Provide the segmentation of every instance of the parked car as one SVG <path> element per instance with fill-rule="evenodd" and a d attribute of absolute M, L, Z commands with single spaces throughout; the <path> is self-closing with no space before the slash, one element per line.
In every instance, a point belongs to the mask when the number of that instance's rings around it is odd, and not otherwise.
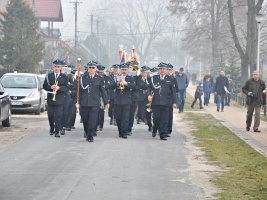
<path fill-rule="evenodd" d="M 32 73 L 6 73 L 1 77 L 0 82 L 5 89 L 5 90 L 9 95 L 11 99 L 11 103 L 12 105 L 11 110 L 14 111 L 25 111 L 34 112 L 35 114 L 39 114 L 45 110 L 45 101 L 41 82 L 37 75 Z"/>
<path fill-rule="evenodd" d="M 2 85 L 0 83 L 0 121 L 4 127 L 10 127 L 11 125 L 11 100 L 9 96 L 5 91 Z"/>
<path fill-rule="evenodd" d="M 44 81 L 46 77 L 46 74 L 42 74 L 38 75 L 39 80 L 40 78 L 41 86 L 43 86 Z M 45 101 L 45 110 L 47 110 L 47 91 L 43 89 L 43 93 Z"/>

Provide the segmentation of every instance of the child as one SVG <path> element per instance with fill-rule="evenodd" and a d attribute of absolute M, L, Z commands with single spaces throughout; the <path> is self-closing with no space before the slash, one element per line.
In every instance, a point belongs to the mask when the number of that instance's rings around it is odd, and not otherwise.
<path fill-rule="evenodd" d="M 203 94 L 203 87 L 202 83 L 199 83 L 199 84 L 196 89 L 195 94 L 195 98 L 191 106 L 191 108 L 194 108 L 194 104 L 196 103 L 197 99 L 199 99 L 200 105 L 200 109 L 203 109 L 202 102 L 202 98 L 201 98 Z"/>

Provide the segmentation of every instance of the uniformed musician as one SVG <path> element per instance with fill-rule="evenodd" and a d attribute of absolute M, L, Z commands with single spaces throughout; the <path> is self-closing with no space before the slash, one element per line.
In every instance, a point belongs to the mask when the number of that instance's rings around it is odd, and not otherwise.
<path fill-rule="evenodd" d="M 47 102 L 48 106 L 47 110 L 49 123 L 50 127 L 50 135 L 51 135 L 55 134 L 55 137 L 60 137 L 59 132 L 63 133 L 62 119 L 63 115 L 63 106 L 65 101 L 66 93 L 68 90 L 68 80 L 66 75 L 60 72 L 64 63 L 62 60 L 55 60 L 53 63 L 53 72 L 48 74 L 44 82 L 43 87 L 47 92 Z"/>
<path fill-rule="evenodd" d="M 108 116 L 110 117 L 110 125 L 115 124 L 113 125 L 117 125 L 116 123 L 114 111 L 114 103 L 115 89 L 109 89 L 110 104 L 108 112 Z M 120 72 L 120 68 L 118 64 L 113 64 L 111 68 L 111 72 L 110 76 L 109 76 L 114 83 L 117 82 L 117 76 L 118 76 Z"/>
<path fill-rule="evenodd" d="M 137 118 L 137 124 L 140 124 L 140 120 L 142 122 L 146 122 L 147 124 L 145 116 L 146 110 L 146 106 L 148 103 L 148 84 L 149 86 L 148 77 L 148 71 L 150 70 L 147 66 L 143 66 L 141 70 L 141 74 L 139 75 L 137 80 L 138 94 L 138 101 Z M 151 126 L 150 129 L 152 128 Z"/>
<path fill-rule="evenodd" d="M 79 101 L 80 113 L 82 120 L 86 137 L 86 141 L 91 142 L 95 141 L 94 140 L 93 136 L 97 135 L 96 134 L 96 128 L 99 111 L 100 106 L 101 102 L 100 98 L 102 97 L 105 108 L 109 107 L 107 95 L 104 86 L 104 79 L 99 76 L 96 72 L 97 68 L 97 63 L 92 61 L 90 61 L 87 65 L 88 73 L 85 73 L 82 77 L 81 75 L 80 84 L 80 97 Z"/>
<path fill-rule="evenodd" d="M 110 86 L 112 82 L 112 81 L 110 77 L 105 75 L 106 69 L 106 67 L 102 65 L 98 65 L 97 68 L 97 74 L 104 79 L 104 87 L 107 94 L 108 100 L 109 98 L 109 92 Z M 99 111 L 99 116 L 97 126 L 97 130 L 101 131 L 103 130 L 104 122 L 105 111 L 103 101 L 103 97 L 101 97 L 101 103 Z"/>
<path fill-rule="evenodd" d="M 168 126 L 169 114 L 170 110 L 169 107 L 172 106 L 176 107 L 176 104 L 172 102 L 176 102 L 176 93 L 175 88 L 173 84 L 172 78 L 168 75 L 167 74 L 167 70 L 168 64 L 164 63 L 160 63 L 158 66 L 159 70 L 159 74 L 152 77 L 151 76 L 150 83 L 151 90 L 153 93 L 152 107 L 153 117 L 153 126 L 152 137 L 155 137 L 158 130 L 161 141 L 162 140 L 167 140 L 168 130 Z"/>
<path fill-rule="evenodd" d="M 176 95 L 177 97 L 178 89 L 177 82 L 175 77 L 174 76 L 173 69 L 173 65 L 169 63 L 167 67 L 167 76 L 168 74 L 171 78 L 173 82 L 173 84 L 175 88 Z M 170 136 L 172 132 L 173 118 L 173 105 L 171 105 L 170 108 L 169 116 L 168 125 L 168 132 L 167 137 L 171 137 Z M 174 105 L 176 103 L 177 105 L 177 102 L 173 102 Z"/>
<path fill-rule="evenodd" d="M 131 89 L 131 97 L 132 101 L 130 109 L 130 114 L 128 127 L 128 131 L 127 135 L 130 136 L 132 135 L 132 131 L 134 123 L 135 116 L 137 108 L 138 100 L 138 85 L 135 89 Z M 139 68 L 138 66 L 138 62 L 136 61 L 130 61 L 125 64 L 128 65 L 128 76 L 132 76 L 134 79 L 135 83 L 137 83 L 138 76 L 137 75 L 137 71 L 134 71 L 134 69 Z"/>
<path fill-rule="evenodd" d="M 121 75 L 117 77 L 116 83 L 113 84 L 112 88 L 115 89 L 114 102 L 114 111 L 119 133 L 119 137 L 121 137 L 125 139 L 127 139 L 128 127 L 129 123 L 130 109 L 132 102 L 131 90 L 136 90 L 136 84 L 133 77 L 129 76 L 128 73 L 128 66 L 125 64 L 120 65 L 120 66 Z"/>

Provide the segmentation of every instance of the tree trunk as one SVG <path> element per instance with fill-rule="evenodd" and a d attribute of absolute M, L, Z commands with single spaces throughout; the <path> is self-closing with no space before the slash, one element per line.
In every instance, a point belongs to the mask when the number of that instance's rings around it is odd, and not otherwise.
<path fill-rule="evenodd" d="M 244 85 L 247 80 L 249 76 L 248 72 L 249 60 L 247 55 L 243 55 L 245 56 L 241 57 L 241 70 L 242 68 L 241 73 L 241 85 Z"/>

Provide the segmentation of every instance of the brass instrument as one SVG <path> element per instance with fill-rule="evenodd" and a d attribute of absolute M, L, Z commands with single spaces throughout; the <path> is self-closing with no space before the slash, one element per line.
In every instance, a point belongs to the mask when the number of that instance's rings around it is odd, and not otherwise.
<path fill-rule="evenodd" d="M 150 113 L 151 111 L 152 113 L 152 102 L 154 97 L 154 93 L 153 92 L 149 95 L 148 96 L 147 100 L 148 98 L 148 104 L 146 105 L 147 107 L 146 111 Z"/>
<path fill-rule="evenodd" d="M 56 96 L 57 92 L 56 88 L 55 89 L 54 88 L 52 94 L 53 96 L 52 101 L 56 101 Z M 56 87 L 58 86 L 58 81 L 56 81 L 55 84 Z"/>
<path fill-rule="evenodd" d="M 119 81 L 119 86 L 117 87 L 121 90 L 124 90 L 125 88 L 124 80 L 123 79 Z"/>
<path fill-rule="evenodd" d="M 77 58 L 77 75 L 76 79 L 77 83 L 77 101 L 75 105 L 77 109 L 78 114 L 79 113 L 80 105 L 79 100 L 80 102 L 80 81 L 81 73 L 80 75 L 81 65 L 81 58 Z"/>

